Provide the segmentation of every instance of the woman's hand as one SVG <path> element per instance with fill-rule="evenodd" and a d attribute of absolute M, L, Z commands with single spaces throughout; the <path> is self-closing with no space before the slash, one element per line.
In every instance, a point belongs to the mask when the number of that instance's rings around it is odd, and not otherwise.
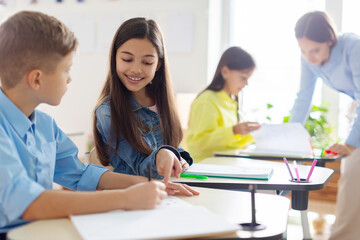
<path fill-rule="evenodd" d="M 178 159 L 176 155 L 171 151 L 167 149 L 163 148 L 158 151 L 156 155 L 155 162 L 159 175 L 165 176 L 164 177 L 164 181 L 165 185 L 168 185 L 170 177 L 175 177 L 179 178 L 183 170 L 182 163 Z"/>
<path fill-rule="evenodd" d="M 234 134 L 246 135 L 253 131 L 254 131 L 260 128 L 262 126 L 258 123 L 254 122 L 241 122 L 243 123 L 239 123 L 234 126 L 233 125 L 233 130 Z"/>
<path fill-rule="evenodd" d="M 351 155 L 351 154 L 355 148 L 355 147 L 352 146 L 347 144 L 343 144 L 335 143 L 328 148 L 330 151 L 338 153 L 338 154 L 343 156 L 347 156 Z M 334 154 L 327 154 L 327 156 L 332 155 Z"/>

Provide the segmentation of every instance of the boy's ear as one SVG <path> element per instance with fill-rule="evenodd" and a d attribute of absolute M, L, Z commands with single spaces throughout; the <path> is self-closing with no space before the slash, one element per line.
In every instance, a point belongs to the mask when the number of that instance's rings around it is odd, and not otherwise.
<path fill-rule="evenodd" d="M 40 87 L 40 83 L 41 83 L 40 79 L 42 75 L 42 73 L 41 71 L 37 69 L 32 69 L 34 70 L 29 71 L 27 75 L 26 76 L 26 82 L 28 83 L 29 87 L 35 90 L 38 90 Z"/>

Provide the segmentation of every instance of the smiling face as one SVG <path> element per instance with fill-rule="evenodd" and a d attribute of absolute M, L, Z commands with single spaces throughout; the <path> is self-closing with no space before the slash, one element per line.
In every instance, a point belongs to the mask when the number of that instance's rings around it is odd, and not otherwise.
<path fill-rule="evenodd" d="M 157 70 L 159 65 L 159 58 L 156 49 L 151 42 L 147 39 L 135 39 L 135 38 L 127 41 L 118 48 L 116 55 L 116 70 L 119 78 L 126 88 L 137 98 L 137 96 L 143 96 L 146 94 L 145 87 L 152 81 Z"/>
<path fill-rule="evenodd" d="M 224 66 L 221 71 L 222 75 L 225 80 L 224 91 L 228 93 L 229 95 L 233 95 L 238 96 L 239 92 L 248 84 L 248 80 L 252 74 L 254 70 L 254 68 L 247 69 L 241 70 L 232 70 L 225 66 Z"/>
<path fill-rule="evenodd" d="M 330 42 L 323 42 L 323 43 L 310 40 L 304 37 L 298 39 L 298 44 L 300 48 L 301 52 L 304 57 L 310 64 L 317 65 L 322 65 L 326 63 L 330 58 L 331 52 L 331 47 L 332 43 Z"/>

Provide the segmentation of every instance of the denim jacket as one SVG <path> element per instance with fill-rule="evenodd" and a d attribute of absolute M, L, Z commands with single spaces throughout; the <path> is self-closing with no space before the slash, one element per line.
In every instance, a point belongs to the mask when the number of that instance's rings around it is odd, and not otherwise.
<path fill-rule="evenodd" d="M 132 95 L 130 98 L 132 109 L 138 119 L 140 119 L 148 128 L 145 133 L 140 127 L 139 129 L 144 140 L 150 147 L 154 151 L 149 155 L 147 156 L 140 153 L 135 149 L 120 135 L 117 153 L 114 155 L 115 145 L 115 140 L 112 140 L 109 144 L 111 129 L 111 117 L 110 102 L 106 101 L 96 108 L 95 113 L 97 120 L 97 128 L 102 137 L 102 140 L 105 146 L 110 145 L 109 160 L 114 169 L 114 172 L 136 175 L 148 176 L 148 163 L 150 162 L 152 170 L 152 178 L 162 179 L 163 177 L 158 174 L 155 163 L 155 157 L 158 151 L 162 148 L 166 148 L 174 152 L 180 159 L 180 155 L 190 165 L 194 162 L 189 153 L 179 146 L 177 150 L 171 146 L 163 145 L 160 124 L 160 120 L 158 114 L 146 107 L 140 105 Z"/>

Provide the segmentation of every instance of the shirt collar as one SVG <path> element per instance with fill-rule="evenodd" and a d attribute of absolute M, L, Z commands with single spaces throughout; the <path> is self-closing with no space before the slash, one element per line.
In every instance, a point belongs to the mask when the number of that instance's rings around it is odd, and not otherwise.
<path fill-rule="evenodd" d="M 21 137 L 24 137 L 25 133 L 30 129 L 28 128 L 33 127 L 33 126 L 35 122 L 35 111 L 31 114 L 30 119 L 7 97 L 3 92 L 1 88 L 0 90 L 0 112 L 2 112 L 4 116 L 16 131 Z"/>
<path fill-rule="evenodd" d="M 133 95 L 130 95 L 130 101 L 131 107 L 134 112 L 137 111 L 142 108 L 148 108 L 141 105 L 138 103 Z"/>
<path fill-rule="evenodd" d="M 228 95 L 225 91 L 226 90 L 222 90 L 217 92 L 218 96 L 227 101 L 229 101 L 235 103 L 236 103 L 236 101 Z"/>

